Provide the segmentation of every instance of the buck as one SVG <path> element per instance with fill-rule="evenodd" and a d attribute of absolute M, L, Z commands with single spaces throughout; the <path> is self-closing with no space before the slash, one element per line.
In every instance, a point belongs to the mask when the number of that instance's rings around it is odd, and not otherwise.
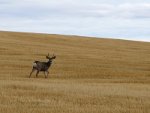
<path fill-rule="evenodd" d="M 45 78 L 47 78 L 49 73 L 48 69 L 49 69 L 52 63 L 53 59 L 54 59 L 57 57 L 53 54 L 52 58 L 51 56 L 50 58 L 49 54 L 45 57 L 49 60 L 46 62 L 36 61 L 33 63 L 33 67 L 29 77 L 30 78 L 33 72 L 36 71 L 38 71 L 36 73 L 36 77 L 38 77 L 39 72 L 42 71 L 44 72 Z M 47 74 L 46 75 L 46 73 L 47 73 Z"/>

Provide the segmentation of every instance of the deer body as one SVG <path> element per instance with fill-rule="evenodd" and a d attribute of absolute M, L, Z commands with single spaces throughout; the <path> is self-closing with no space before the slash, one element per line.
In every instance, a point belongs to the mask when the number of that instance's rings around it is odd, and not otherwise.
<path fill-rule="evenodd" d="M 35 61 L 33 65 L 33 68 L 37 69 L 35 70 L 43 71 L 47 71 L 51 65 L 52 63 L 52 61 L 45 62 Z"/>
<path fill-rule="evenodd" d="M 49 73 L 48 69 L 49 69 L 52 63 L 52 60 L 56 58 L 57 57 L 53 55 L 52 57 L 49 57 L 49 53 L 48 56 L 45 57 L 49 60 L 46 62 L 36 61 L 33 63 L 33 67 L 29 77 L 31 77 L 32 73 L 36 70 L 37 71 L 36 76 L 37 77 L 38 77 L 38 73 L 41 71 L 43 71 L 45 75 L 45 78 L 47 78 Z M 46 73 L 47 73 L 47 74 L 46 75 Z"/>

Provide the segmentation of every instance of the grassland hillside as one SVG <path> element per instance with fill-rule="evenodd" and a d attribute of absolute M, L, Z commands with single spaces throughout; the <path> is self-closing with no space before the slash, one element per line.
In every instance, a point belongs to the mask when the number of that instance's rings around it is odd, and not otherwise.
<path fill-rule="evenodd" d="M 143 42 L 139 42 L 120 40 L 106 39 L 92 38 L 72 36 L 55 35 L 41 34 L 23 33 L 9 32 L 0 32 L 0 55 L 1 75 L 0 77 L 21 77 L 23 78 L 28 77 L 30 70 L 31 72 L 32 62 L 35 60 L 41 60 L 46 61 L 45 55 L 48 53 L 52 54 L 56 54 L 57 58 L 54 62 L 51 71 L 51 77 L 72 78 L 101 78 L 124 77 L 150 77 L 150 43 Z"/>
<path fill-rule="evenodd" d="M 77 36 L 70 36 L 50 34 L 21 33 L 15 32 L 8 32 L 0 31 L 0 67 L 1 65 L 0 74 L 0 113 L 71 113 L 150 113 L 150 43 L 146 42 L 140 42 L 132 41 L 97 38 L 93 38 Z M 33 60 L 47 61 L 45 57 L 48 53 L 52 54 L 54 53 L 57 57 L 53 63 L 52 67 L 51 67 L 49 76 L 46 80 L 43 73 L 40 73 L 38 78 L 35 78 L 35 72 L 30 79 L 28 77 L 32 67 Z"/>

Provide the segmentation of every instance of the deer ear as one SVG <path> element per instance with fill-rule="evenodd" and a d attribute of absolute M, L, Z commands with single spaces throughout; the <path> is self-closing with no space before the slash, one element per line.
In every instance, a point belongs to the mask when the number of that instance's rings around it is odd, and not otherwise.
<path fill-rule="evenodd" d="M 53 58 L 55 59 L 56 57 L 57 56 L 53 54 Z"/>

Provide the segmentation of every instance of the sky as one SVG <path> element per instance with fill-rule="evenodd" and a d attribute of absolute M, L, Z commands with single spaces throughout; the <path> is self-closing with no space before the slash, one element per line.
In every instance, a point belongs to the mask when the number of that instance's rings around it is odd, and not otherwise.
<path fill-rule="evenodd" d="M 0 30 L 7 31 L 31 32 L 39 33 L 58 34 L 72 35 L 87 36 L 93 37 L 112 38 L 116 38 L 129 40 L 146 41 L 150 41 L 150 0 L 0 0 Z"/>

